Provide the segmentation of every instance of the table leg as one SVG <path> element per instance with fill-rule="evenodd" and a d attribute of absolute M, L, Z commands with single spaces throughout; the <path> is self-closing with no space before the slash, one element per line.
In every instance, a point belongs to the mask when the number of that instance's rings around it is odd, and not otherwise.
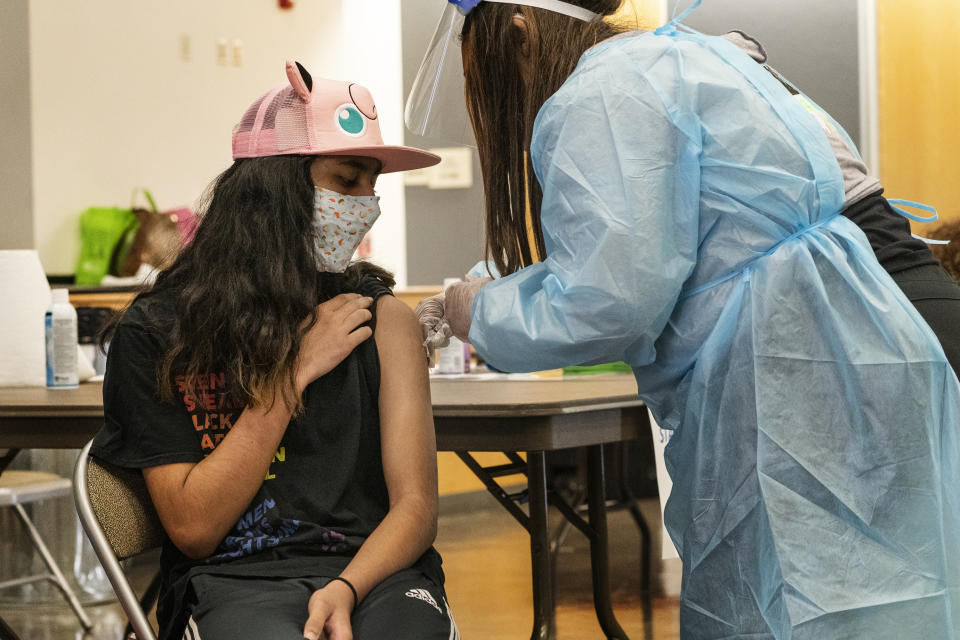
<path fill-rule="evenodd" d="M 627 640 L 627 636 L 618 623 L 613 612 L 609 583 L 608 544 L 604 466 L 603 453 L 603 445 L 596 445 L 588 447 L 588 500 L 589 522 L 596 535 L 590 539 L 591 559 L 595 610 L 602 630 L 608 639 Z"/>
<path fill-rule="evenodd" d="M 16 633 L 9 626 L 1 616 L 0 618 L 0 640 L 20 640 Z M 5 470 L 17 455 L 21 449 L 14 448 L 7 451 L 7 452 L 4 456 L 0 457 L 0 475 Z"/>
<path fill-rule="evenodd" d="M 531 546 L 534 621 L 531 640 L 554 640 L 556 631 L 554 591 L 549 548 L 547 487 L 545 453 L 541 451 L 527 453 L 529 502 L 529 529 Z"/>
<path fill-rule="evenodd" d="M 18 454 L 20 451 L 19 447 L 13 449 L 9 449 L 5 455 L 0 458 L 0 474 L 5 470 Z"/>
<path fill-rule="evenodd" d="M 11 627 L 0 617 L 0 640 L 20 640 L 19 636 L 15 633 Z"/>
<path fill-rule="evenodd" d="M 619 484 L 622 499 L 628 506 L 629 511 L 641 534 L 641 592 L 643 614 L 644 636 L 646 640 L 653 640 L 653 622 L 651 585 L 652 567 L 652 544 L 650 530 L 639 508 L 638 502 L 631 489 L 628 478 L 629 460 L 627 444 L 622 442 L 617 445 L 620 450 L 620 461 Z"/>

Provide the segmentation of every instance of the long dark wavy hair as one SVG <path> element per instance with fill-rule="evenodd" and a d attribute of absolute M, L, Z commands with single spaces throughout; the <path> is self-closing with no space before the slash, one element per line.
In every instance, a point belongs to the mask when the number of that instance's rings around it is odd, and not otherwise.
<path fill-rule="evenodd" d="M 163 333 L 169 337 L 170 347 L 158 365 L 157 380 L 160 397 L 172 402 L 176 377 L 183 376 L 188 394 L 194 394 L 193 382 L 201 375 L 223 370 L 232 383 L 235 406 L 271 406 L 278 393 L 290 410 L 298 411 L 302 406 L 294 384 L 302 336 L 316 321 L 316 305 L 340 292 L 354 290 L 361 277 L 370 273 L 388 287 L 395 285 L 391 274 L 369 263 L 354 262 L 343 275 L 318 273 L 312 232 L 314 188 L 309 169 L 315 156 L 278 156 L 237 160 L 208 187 L 200 203 L 201 221 L 192 244 L 185 248 L 171 267 L 160 274 L 154 286 L 139 298 L 162 298 L 173 317 L 164 316 Z M 104 332 L 102 340 L 107 340 L 121 318 L 117 318 Z"/>
<path fill-rule="evenodd" d="M 547 99 L 557 91 L 573 71 L 582 54 L 597 43 L 627 29 L 604 20 L 586 22 L 550 11 L 519 5 L 483 2 L 468 14 L 461 37 L 464 46 L 472 51 L 472 63 L 466 69 L 466 102 L 476 139 L 483 174 L 486 216 L 486 257 L 494 263 L 502 275 L 507 275 L 546 256 L 540 220 L 542 192 L 535 176 L 528 154 L 536 115 Z M 525 83 L 516 56 L 523 35 L 513 24 L 513 16 L 523 14 L 528 27 L 531 74 Z M 623 0 L 566 0 L 603 16 L 615 13 Z M 531 221 L 529 230 L 526 215 L 528 200 Z"/>

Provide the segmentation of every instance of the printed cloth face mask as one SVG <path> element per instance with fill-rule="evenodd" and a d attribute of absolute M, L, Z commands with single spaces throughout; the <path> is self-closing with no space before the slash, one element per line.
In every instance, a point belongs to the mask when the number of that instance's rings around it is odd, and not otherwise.
<path fill-rule="evenodd" d="M 341 273 L 345 271 L 354 253 L 366 234 L 380 215 L 379 196 L 356 196 L 344 195 L 327 189 L 315 188 L 314 234 L 318 270 L 322 272 Z"/>

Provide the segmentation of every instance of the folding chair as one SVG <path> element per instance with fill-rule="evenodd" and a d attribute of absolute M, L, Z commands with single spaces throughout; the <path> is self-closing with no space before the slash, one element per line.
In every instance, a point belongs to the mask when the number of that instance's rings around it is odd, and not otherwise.
<path fill-rule="evenodd" d="M 138 640 L 156 640 L 156 634 L 147 619 L 147 611 L 154 598 L 154 592 L 158 583 L 156 578 L 143 599 L 138 600 L 121 566 L 120 561 L 161 546 L 167 538 L 150 498 L 140 470 L 119 468 L 89 458 L 90 442 L 82 450 L 74 471 L 74 496 L 81 523 L 130 623 L 130 627 Z"/>
<path fill-rule="evenodd" d="M 76 615 L 84 631 L 89 631 L 92 627 L 92 623 L 69 585 L 36 527 L 22 505 L 70 495 L 71 485 L 70 480 L 55 474 L 36 471 L 6 471 L 0 472 L 0 507 L 12 507 L 20 519 L 30 538 L 32 543 L 41 556 L 47 568 L 47 572 L 41 574 L 6 580 L 0 583 L 0 589 L 43 581 L 50 581 L 58 588 Z M 13 633 L 7 627 L 2 633 Z"/>

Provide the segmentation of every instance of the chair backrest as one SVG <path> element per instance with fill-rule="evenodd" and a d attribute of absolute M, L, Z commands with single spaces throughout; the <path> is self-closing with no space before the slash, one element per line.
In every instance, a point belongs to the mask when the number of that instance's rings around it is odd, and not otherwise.
<path fill-rule="evenodd" d="M 119 561 L 163 545 L 166 535 L 150 499 L 142 473 L 138 470 L 119 468 L 89 458 L 90 442 L 81 451 L 74 472 L 74 497 L 81 524 L 137 635 L 140 640 L 154 640 L 155 636 L 127 579 Z"/>

